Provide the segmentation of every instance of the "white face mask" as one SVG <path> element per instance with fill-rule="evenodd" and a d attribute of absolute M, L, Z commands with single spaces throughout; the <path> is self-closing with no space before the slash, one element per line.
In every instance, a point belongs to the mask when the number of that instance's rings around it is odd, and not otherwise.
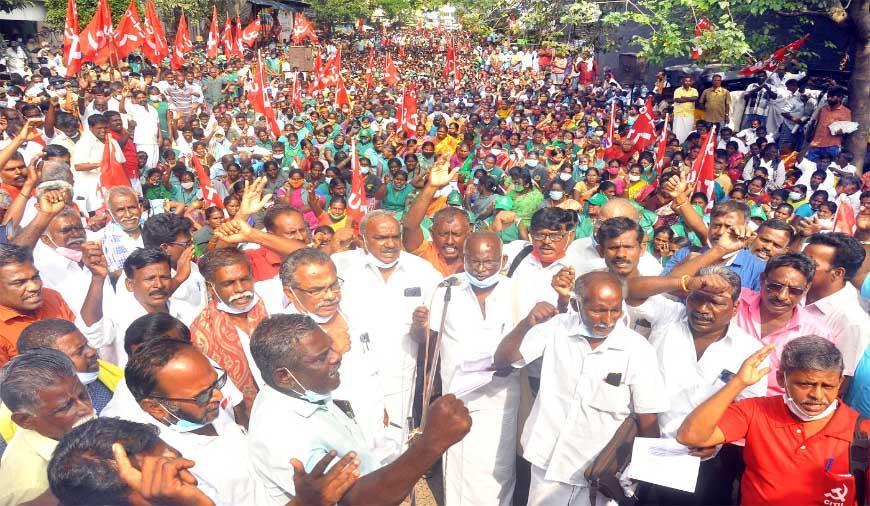
<path fill-rule="evenodd" d="M 560 172 L 559 177 L 562 181 L 567 181 L 571 179 L 572 175 L 568 173 L 561 173 Z"/>
<path fill-rule="evenodd" d="M 794 201 L 799 201 L 803 199 L 803 195 L 801 193 L 797 192 L 790 192 L 789 194 L 789 198 Z"/>
<path fill-rule="evenodd" d="M 99 371 L 93 372 L 78 372 L 76 373 L 81 383 L 86 386 L 91 384 L 98 379 Z"/>
<path fill-rule="evenodd" d="M 832 219 L 818 219 L 818 224 L 824 229 L 833 229 L 834 225 L 834 220 Z"/>
<path fill-rule="evenodd" d="M 630 174 L 628 178 L 630 182 L 638 182 L 641 178 L 641 176 L 639 175 Z"/>
<path fill-rule="evenodd" d="M 501 274 L 497 272 L 497 273 L 482 280 L 477 278 L 472 275 L 466 270 L 464 273 L 467 281 L 471 285 L 478 288 L 484 289 L 489 288 L 493 286 L 499 282 L 501 278 Z"/>
<path fill-rule="evenodd" d="M 189 190 L 193 188 L 194 186 L 194 182 L 182 182 L 181 185 L 182 188 L 186 190 Z"/>
<path fill-rule="evenodd" d="M 538 160 L 534 159 L 528 159 L 530 160 L 526 160 L 526 165 L 533 168 L 538 166 Z"/>
<path fill-rule="evenodd" d="M 553 200 L 561 200 L 564 195 L 564 191 L 550 191 L 549 193 L 549 197 Z"/>
<path fill-rule="evenodd" d="M 819 420 L 823 419 L 831 415 L 836 409 L 839 401 L 835 400 L 827 406 L 825 410 L 820 413 L 815 415 L 811 415 L 805 412 L 794 400 L 789 394 L 787 390 L 783 395 L 784 401 L 789 411 L 802 421 L 807 422 Z"/>
<path fill-rule="evenodd" d="M 259 300 L 257 294 L 253 292 L 248 291 L 232 296 L 236 299 L 250 296 L 251 299 L 245 308 L 240 309 L 225 302 L 218 297 L 217 309 L 230 314 L 243 314 L 252 310 Z"/>
<path fill-rule="evenodd" d="M 490 150 L 490 154 L 497 156 L 501 154 L 501 150 L 499 149 L 494 148 Z"/>
<path fill-rule="evenodd" d="M 380 269 L 389 269 L 395 266 L 399 260 L 399 256 L 394 261 L 387 263 L 381 261 L 371 253 L 369 251 L 365 237 L 363 237 L 363 241 L 367 252 L 366 256 L 370 263 L 371 263 L 376 267 Z"/>

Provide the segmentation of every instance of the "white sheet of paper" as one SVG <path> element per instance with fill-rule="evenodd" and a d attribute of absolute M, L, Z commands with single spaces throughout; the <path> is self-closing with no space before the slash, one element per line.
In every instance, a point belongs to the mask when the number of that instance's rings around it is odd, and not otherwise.
<path fill-rule="evenodd" d="M 673 439 L 647 438 L 637 437 L 634 441 L 632 452 L 632 459 L 625 473 L 629 478 L 672 488 L 691 493 L 695 491 L 700 462 L 700 458 L 688 454 L 690 450 Z"/>
<path fill-rule="evenodd" d="M 449 392 L 460 398 L 478 389 L 491 382 L 492 378 L 496 371 L 492 369 L 492 356 L 490 355 L 477 359 L 464 361 L 453 375 L 449 388 Z"/>

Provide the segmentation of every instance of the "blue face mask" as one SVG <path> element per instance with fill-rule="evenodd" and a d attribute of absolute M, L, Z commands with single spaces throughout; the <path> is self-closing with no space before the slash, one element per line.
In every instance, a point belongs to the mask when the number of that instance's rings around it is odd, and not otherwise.
<path fill-rule="evenodd" d="M 320 393 L 306 388 L 293 374 L 288 368 L 284 368 L 303 390 L 302 394 L 291 389 L 292 392 L 308 402 L 316 404 L 324 404 L 332 400 L 331 393 Z"/>
<path fill-rule="evenodd" d="M 499 282 L 501 278 L 500 273 L 497 273 L 482 280 L 475 277 L 466 271 L 464 272 L 466 279 L 472 286 L 482 289 L 490 288 Z"/>
<path fill-rule="evenodd" d="M 172 430 L 179 433 L 185 433 L 195 431 L 204 427 L 209 424 L 201 423 L 197 423 L 187 420 L 181 418 L 162 404 L 159 405 L 171 416 L 176 419 L 176 422 L 167 425 Z"/>

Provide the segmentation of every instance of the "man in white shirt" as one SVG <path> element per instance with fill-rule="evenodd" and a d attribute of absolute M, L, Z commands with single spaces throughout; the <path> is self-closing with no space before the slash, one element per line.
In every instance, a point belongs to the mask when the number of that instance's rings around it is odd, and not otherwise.
<path fill-rule="evenodd" d="M 611 439 L 617 429 L 632 412 L 636 414 L 640 437 L 659 437 L 657 414 L 668 410 L 668 402 L 653 349 L 643 337 L 625 327 L 622 318 L 624 301 L 622 283 L 617 276 L 608 272 L 590 272 L 578 278 L 574 289 L 579 311 L 561 314 L 550 304 L 538 303 L 528 315 L 502 342 L 495 353 L 494 364 L 498 369 L 509 366 L 521 368 L 543 356 L 541 387 L 522 435 L 523 457 L 532 464 L 529 504 L 562 504 L 575 506 L 590 504 L 589 488 L 584 476 L 585 469 Z"/>
<path fill-rule="evenodd" d="M 194 248 L 191 236 L 193 225 L 190 219 L 173 213 L 165 213 L 151 216 L 142 227 L 142 239 L 145 248 L 161 249 L 169 259 L 173 277 L 173 291 L 169 301 L 173 311 L 185 325 L 189 326 L 205 307 L 207 303 L 205 282 L 196 264 L 192 262 Z"/>
<path fill-rule="evenodd" d="M 411 414 L 414 392 L 418 345 L 425 340 L 428 330 L 424 317 L 413 319 L 418 309 L 427 307 L 431 300 L 431 294 L 442 277 L 426 260 L 402 251 L 401 226 L 392 214 L 380 210 L 367 213 L 360 224 L 364 249 L 333 255 L 338 269 L 338 277 L 343 279 L 341 308 L 347 319 L 367 331 L 379 357 L 380 374 L 385 396 L 386 410 L 390 421 L 402 427 Z"/>
<path fill-rule="evenodd" d="M 342 358 L 340 373 L 350 380 L 342 383 L 333 393 L 334 398 L 348 401 L 356 415 L 371 452 L 377 456 L 380 464 L 390 462 L 399 454 L 403 443 L 403 432 L 405 420 L 385 420 L 385 408 L 384 395 L 380 382 L 381 366 L 368 332 L 354 325 L 339 309 L 342 298 L 342 280 L 338 277 L 335 265 L 327 254 L 315 248 L 302 248 L 289 255 L 282 265 L 279 279 L 283 292 L 272 296 L 281 303 L 281 308 L 270 312 L 270 314 L 305 314 L 312 318 L 332 340 L 334 349 Z"/>
<path fill-rule="evenodd" d="M 109 189 L 106 193 L 106 207 L 111 219 L 104 229 L 102 247 L 108 263 L 110 272 L 115 278 L 119 275 L 126 259 L 136 248 L 144 247 L 141 234 L 141 224 L 142 208 L 137 195 L 129 186 L 118 186 Z"/>
<path fill-rule="evenodd" d="M 703 268 L 697 277 L 641 277 L 630 280 L 628 303 L 652 323 L 651 343 L 655 349 L 671 407 L 658 415 L 661 437 L 675 438 L 678 429 L 688 414 L 722 387 L 740 368 L 743 361 L 760 349 L 761 344 L 737 326 L 729 324 L 736 313 L 741 289 L 740 277 L 723 264 Z M 702 463 L 694 494 L 661 487 L 656 487 L 656 497 L 660 504 L 730 504 L 733 481 L 737 477 L 742 449 L 731 444 L 720 448 L 695 449 L 693 453 L 706 458 Z M 756 383 L 742 391 L 738 399 L 766 396 L 766 384 Z M 666 292 L 684 292 L 689 289 L 685 304 L 657 295 Z"/>
<path fill-rule="evenodd" d="M 132 93 L 133 100 L 128 104 L 126 92 L 119 105 L 120 112 L 126 113 L 127 117 L 135 122 L 136 126 L 133 137 L 134 142 L 138 151 L 144 151 L 148 156 L 147 167 L 155 167 L 159 159 L 159 149 L 162 142 L 158 112 L 148 101 L 147 94 L 143 91 L 137 90 Z"/>
<path fill-rule="evenodd" d="M 860 242 L 853 237 L 843 233 L 816 233 L 809 237 L 803 252 L 813 260 L 816 266 L 814 277 L 806 295 L 805 306 L 807 311 L 822 318 L 825 324 L 831 331 L 834 343 L 842 353 L 846 367 L 843 374 L 849 377 L 854 376 L 854 368 L 863 356 L 870 337 L 870 316 L 862 308 L 858 291 L 850 281 L 865 260 L 866 253 Z"/>
<path fill-rule="evenodd" d="M 429 407 L 426 427 L 419 439 L 393 463 L 378 469 L 376 458 L 366 450 L 366 441 L 351 409 L 343 403 L 332 400 L 332 393 L 342 381 L 354 381 L 340 375 L 341 357 L 334 349 L 331 338 L 307 315 L 274 315 L 264 321 L 251 336 L 251 352 L 266 384 L 255 400 L 248 437 L 251 463 L 257 485 L 253 503 L 264 506 L 284 504 L 295 496 L 294 471 L 290 464 L 291 458 L 298 459 L 308 472 L 332 449 L 342 456 L 353 451 L 359 462 L 360 478 L 342 498 L 341 504 L 356 505 L 399 504 L 410 492 L 418 480 L 448 448 L 463 438 L 471 428 L 471 418 L 463 404 L 450 394 L 440 398 Z"/>
<path fill-rule="evenodd" d="M 601 207 L 597 220 L 593 226 L 593 234 L 589 237 L 577 239 L 569 245 L 566 255 L 578 259 L 580 270 L 576 271 L 577 276 L 595 270 L 603 270 L 608 267 L 603 254 L 595 238 L 601 223 L 608 219 L 620 217 L 628 218 L 637 223 L 640 218 L 637 210 L 628 199 L 616 198 L 610 200 Z M 661 264 L 648 251 L 642 251 L 636 266 L 640 276 L 655 276 L 660 274 L 662 270 Z"/>
<path fill-rule="evenodd" d="M 74 193 L 76 198 L 85 200 L 86 211 L 95 211 L 103 205 L 103 199 L 98 193 L 99 181 L 101 172 L 100 168 L 104 152 L 104 142 L 108 141 L 113 144 L 113 152 L 117 162 L 123 164 L 126 160 L 119 145 L 107 132 L 107 122 L 102 114 L 94 114 L 87 119 L 88 129 L 75 144 L 75 148 L 72 153 L 71 163 L 75 177 Z"/>
<path fill-rule="evenodd" d="M 517 420 L 520 401 L 520 375 L 516 373 L 505 375 L 492 375 L 489 382 L 469 385 L 469 381 L 483 371 L 492 369 L 492 357 L 502 338 L 516 326 L 512 285 L 513 280 L 499 273 L 502 263 L 502 242 L 493 232 L 477 232 L 469 235 L 464 248 L 464 272 L 447 278 L 455 283 L 436 290 L 432 302 L 430 324 L 431 335 L 435 336 L 443 324 L 440 368 L 443 392 L 457 395 L 466 403 L 473 421 L 472 430 L 464 439 L 449 449 L 443 461 L 446 505 L 470 505 L 494 504 L 509 506 L 512 502 L 515 483 Z M 452 291 L 449 303 L 445 300 L 447 290 Z"/>
<path fill-rule="evenodd" d="M 172 339 L 158 339 L 147 342 L 132 355 L 125 369 L 126 384 L 142 410 L 129 415 L 121 414 L 122 418 L 158 427 L 160 437 L 169 445 L 197 463 L 190 471 L 198 480 L 197 486 L 218 505 L 233 505 L 249 503 L 254 492 L 254 483 L 248 465 L 248 443 L 246 433 L 233 421 L 228 400 L 224 398 L 220 389 L 227 383 L 227 373 L 213 366 L 208 359 L 191 344 Z"/>

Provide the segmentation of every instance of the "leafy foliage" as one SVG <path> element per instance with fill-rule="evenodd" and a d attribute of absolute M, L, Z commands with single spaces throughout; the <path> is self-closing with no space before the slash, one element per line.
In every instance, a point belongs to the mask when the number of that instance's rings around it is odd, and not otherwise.
<path fill-rule="evenodd" d="M 66 21 L 67 0 L 45 0 L 46 12 L 46 23 L 53 28 L 63 29 Z M 89 23 L 97 7 L 98 0 L 77 0 L 77 7 L 79 20 L 79 28 L 83 30 L 85 26 Z M 113 22 L 116 24 L 126 10 L 130 0 L 108 0 L 112 16 Z"/>
<path fill-rule="evenodd" d="M 6 12 L 10 12 L 15 9 L 27 6 L 32 3 L 28 0 L 0 0 L 0 11 Z"/>

